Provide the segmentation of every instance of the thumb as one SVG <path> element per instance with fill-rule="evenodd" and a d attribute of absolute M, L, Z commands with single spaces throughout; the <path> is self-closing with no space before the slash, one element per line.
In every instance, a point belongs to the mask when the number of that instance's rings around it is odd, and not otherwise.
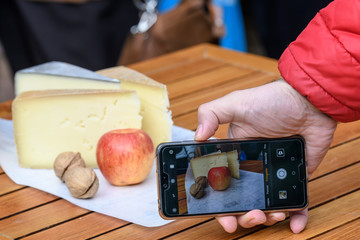
<path fill-rule="evenodd" d="M 232 99 L 235 95 L 231 92 L 230 94 L 207 103 L 201 105 L 198 110 L 198 126 L 195 135 L 194 139 L 199 141 L 203 140 L 207 140 L 209 138 L 214 135 L 220 124 L 223 124 L 231 122 L 233 120 L 235 112 L 233 108 L 233 103 Z"/>

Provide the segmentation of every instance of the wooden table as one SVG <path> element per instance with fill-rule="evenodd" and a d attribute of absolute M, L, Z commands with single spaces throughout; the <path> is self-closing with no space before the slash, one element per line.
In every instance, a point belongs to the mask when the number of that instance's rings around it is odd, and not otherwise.
<path fill-rule="evenodd" d="M 18 238 L 25 239 L 83 239 L 87 238 L 102 239 L 228 239 L 244 238 L 249 239 L 277 239 L 284 238 L 305 239 L 309 238 L 322 239 L 358 239 L 360 234 L 360 121 L 346 124 L 339 124 L 331 148 L 321 165 L 314 174 L 309 183 L 309 197 L 310 203 L 309 220 L 306 230 L 296 236 L 290 232 L 288 220 L 271 227 L 260 226 L 249 229 L 239 229 L 233 234 L 225 233 L 214 218 L 201 218 L 176 221 L 162 227 L 148 228 L 110 217 L 78 207 L 62 199 L 47 193 L 28 187 L 15 184 L 0 167 L 0 239 Z M 234 90 L 248 88 L 264 84 L 279 78 L 276 60 L 225 50 L 212 45 L 201 45 L 129 66 L 163 83 L 167 83 L 174 123 L 179 126 L 194 130 L 197 125 L 197 107 L 201 104 L 224 95 Z M 11 119 L 10 102 L 0 104 L 0 117 Z M 222 126 L 216 134 L 217 137 L 226 137 L 226 126 Z"/>

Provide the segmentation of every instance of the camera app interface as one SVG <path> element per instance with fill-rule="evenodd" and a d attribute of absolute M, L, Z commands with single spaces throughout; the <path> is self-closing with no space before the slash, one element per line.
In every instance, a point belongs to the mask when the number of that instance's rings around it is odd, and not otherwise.
<path fill-rule="evenodd" d="M 223 144 L 209 143 L 198 145 L 187 145 L 166 147 L 162 152 L 162 190 L 165 212 L 169 215 L 188 215 L 239 212 L 254 209 L 271 209 L 291 207 L 300 207 L 306 203 L 306 175 L 305 171 L 302 141 L 290 139 L 270 142 L 265 141 L 235 142 Z"/>

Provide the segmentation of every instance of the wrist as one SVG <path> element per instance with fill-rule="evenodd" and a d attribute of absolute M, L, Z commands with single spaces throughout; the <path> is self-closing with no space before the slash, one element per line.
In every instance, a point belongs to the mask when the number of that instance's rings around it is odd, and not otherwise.
<path fill-rule="evenodd" d="M 327 116 L 326 114 L 325 114 L 313 105 L 306 97 L 302 95 L 293 87 L 283 79 L 280 79 L 276 81 L 279 86 L 284 92 L 288 94 L 300 104 L 303 105 L 304 109 L 307 111 L 319 113 L 321 113 Z"/>

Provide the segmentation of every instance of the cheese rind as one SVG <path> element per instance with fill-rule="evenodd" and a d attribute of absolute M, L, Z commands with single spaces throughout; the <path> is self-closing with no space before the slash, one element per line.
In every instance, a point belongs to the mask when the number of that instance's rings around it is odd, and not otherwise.
<path fill-rule="evenodd" d="M 240 175 L 239 170 L 240 167 L 238 159 L 238 151 L 236 150 L 232 150 L 234 151 L 227 152 L 227 158 L 229 166 L 232 176 L 233 177 L 237 179 L 240 179 Z"/>
<path fill-rule="evenodd" d="M 15 95 L 17 96 L 26 91 L 60 89 L 120 89 L 120 83 L 118 80 L 109 78 L 94 72 L 71 64 L 53 61 L 18 71 L 15 75 Z"/>
<path fill-rule="evenodd" d="M 121 83 L 121 89 L 128 90 L 134 90 L 138 93 L 141 103 L 141 114 L 143 117 L 142 126 L 142 130 L 148 133 L 150 137 L 151 137 L 155 147 L 159 144 L 163 142 L 171 141 L 171 131 L 173 123 L 171 116 L 171 111 L 169 111 L 169 100 L 166 85 L 160 83 L 132 69 L 121 66 L 98 71 L 97 72 L 108 77 L 118 79 Z"/>
<path fill-rule="evenodd" d="M 95 151 L 98 139 L 106 132 L 114 129 L 125 128 L 141 128 L 140 102 L 135 91 L 113 90 L 51 90 L 49 91 L 33 91 L 25 92 L 17 97 L 14 101 L 12 106 L 15 141 L 17 147 L 19 163 L 21 167 L 35 168 L 52 168 L 56 156 L 62 152 L 69 151 L 80 152 L 86 163 L 87 167 L 97 167 Z"/>

